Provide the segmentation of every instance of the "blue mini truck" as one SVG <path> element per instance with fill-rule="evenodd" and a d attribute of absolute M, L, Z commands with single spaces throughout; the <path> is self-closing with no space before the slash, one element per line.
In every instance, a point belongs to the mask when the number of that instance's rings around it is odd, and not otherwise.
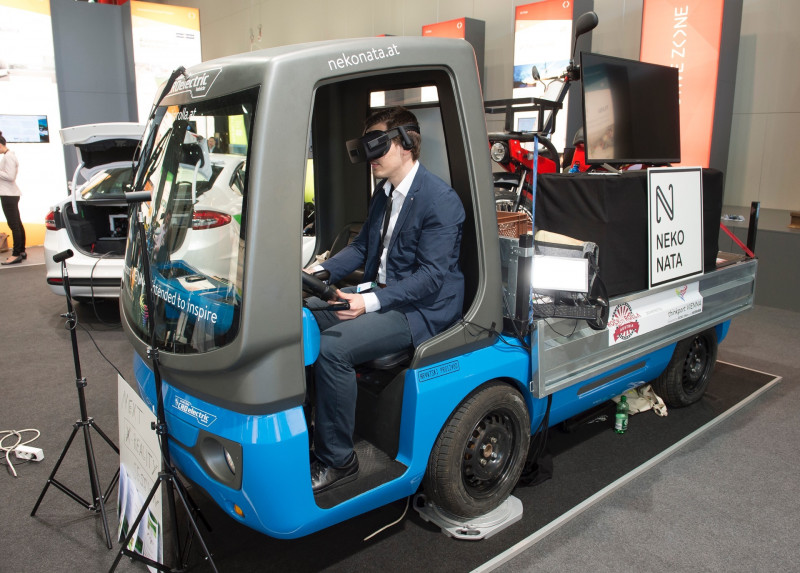
<path fill-rule="evenodd" d="M 152 201 L 139 207 L 146 231 L 143 242 L 131 224 L 120 302 L 124 328 L 134 349 L 135 387 L 155 412 L 155 378 L 148 350 L 157 350 L 172 464 L 189 480 L 204 490 L 232 519 L 275 538 L 298 538 L 416 493 L 447 516 L 467 520 L 491 513 L 508 499 L 521 474 L 534 435 L 649 381 L 671 406 L 689 405 L 701 398 L 732 317 L 753 305 L 757 260 L 741 259 L 662 286 L 579 301 L 581 319 L 557 318 L 535 314 L 529 299 L 531 238 L 526 229 L 506 237 L 498 226 L 482 97 L 473 50 L 466 41 L 433 38 L 379 37 L 287 46 L 205 62 L 187 70 L 156 105 L 142 143 L 133 191 L 150 192 Z M 456 190 L 465 208 L 461 262 L 466 288 L 462 320 L 414 349 L 404 359 L 360 366 L 355 440 L 361 467 L 357 480 L 314 496 L 310 478 L 314 364 L 319 348 L 319 331 L 312 312 L 305 306 L 301 268 L 340 249 L 365 219 L 374 183 L 368 165 L 348 162 L 345 141 L 360 136 L 362 122 L 375 108 L 403 104 L 419 118 L 423 140 L 422 162 Z M 204 230 L 226 219 L 227 262 L 181 259 L 189 244 L 203 240 Z M 244 159 L 235 174 L 220 181 L 221 165 L 233 155 Z M 214 191 L 218 199 L 196 208 L 198 196 Z M 214 135 L 218 146 L 209 152 L 206 139 Z M 144 281 L 145 257 L 152 281 Z M 304 191 L 313 187 L 313 202 Z"/>

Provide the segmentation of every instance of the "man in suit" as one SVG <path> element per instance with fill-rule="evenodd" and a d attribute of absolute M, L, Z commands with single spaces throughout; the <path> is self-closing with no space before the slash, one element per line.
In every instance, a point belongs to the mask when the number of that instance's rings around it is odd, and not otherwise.
<path fill-rule="evenodd" d="M 420 164 L 420 130 L 416 117 L 405 108 L 388 108 L 367 118 L 363 138 L 347 143 L 352 160 L 368 160 L 378 182 L 368 216 L 356 238 L 340 252 L 317 267 L 329 271 L 332 285 L 363 265 L 365 283 L 356 288 L 337 291 L 338 300 L 349 302 L 349 310 L 315 313 L 321 332 L 320 352 L 315 369 L 316 393 L 316 417 L 314 443 L 316 458 L 311 467 L 312 488 L 315 494 L 355 479 L 358 472 L 358 461 L 353 445 L 357 389 L 355 365 L 417 345 L 447 328 L 460 318 L 464 296 L 463 277 L 458 261 L 465 213 L 460 199 L 451 187 Z"/>

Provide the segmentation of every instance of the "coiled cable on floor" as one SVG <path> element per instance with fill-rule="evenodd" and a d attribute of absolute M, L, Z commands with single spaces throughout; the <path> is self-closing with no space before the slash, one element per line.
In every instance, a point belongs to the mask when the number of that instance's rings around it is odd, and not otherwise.
<path fill-rule="evenodd" d="M 4 451 L 7 464 L 14 478 L 19 477 L 10 458 L 11 453 L 15 451 L 17 447 L 31 443 L 40 436 L 40 431 L 36 429 L 13 430 L 4 430 L 0 431 L 0 451 Z M 25 432 L 35 432 L 35 436 L 27 440 L 23 440 L 22 434 Z M 17 437 L 16 441 L 13 445 L 9 446 L 5 444 L 6 440 L 13 436 Z"/>

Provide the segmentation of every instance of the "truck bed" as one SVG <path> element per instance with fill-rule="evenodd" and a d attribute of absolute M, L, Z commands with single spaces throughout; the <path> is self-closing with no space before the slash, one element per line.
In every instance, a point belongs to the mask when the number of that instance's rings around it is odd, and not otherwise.
<path fill-rule="evenodd" d="M 532 343 L 538 345 L 538 352 L 533 352 L 531 392 L 539 399 L 557 391 L 597 376 L 631 362 L 661 348 L 726 321 L 753 306 L 757 259 L 748 259 L 708 272 L 685 283 L 678 283 L 620 296 L 610 301 L 609 328 L 601 331 L 590 329 L 584 321 L 579 321 L 576 330 L 571 332 L 576 321 L 550 318 L 537 320 Z"/>

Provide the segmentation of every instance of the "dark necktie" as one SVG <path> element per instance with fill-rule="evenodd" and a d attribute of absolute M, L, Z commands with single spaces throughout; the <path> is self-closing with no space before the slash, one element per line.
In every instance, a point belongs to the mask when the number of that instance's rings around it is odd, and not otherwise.
<path fill-rule="evenodd" d="M 386 248 L 384 243 L 390 220 L 392 211 L 392 206 L 394 186 L 389 192 L 386 202 L 383 223 L 380 239 L 380 243 L 378 261 L 378 269 L 382 258 L 385 248 Z"/>
<path fill-rule="evenodd" d="M 394 187 L 390 191 L 386 201 L 382 232 L 381 235 L 381 255 L 382 257 L 384 246 L 384 242 L 388 228 L 391 216 L 392 210 L 393 195 Z"/>

